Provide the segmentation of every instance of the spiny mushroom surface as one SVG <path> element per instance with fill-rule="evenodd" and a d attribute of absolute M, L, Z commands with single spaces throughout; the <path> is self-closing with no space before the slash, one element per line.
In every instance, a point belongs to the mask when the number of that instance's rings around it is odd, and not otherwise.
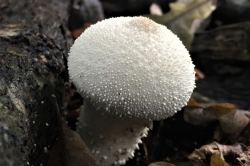
<path fill-rule="evenodd" d="M 158 24 L 147 18 L 143 17 L 120 17 L 116 18 L 110 18 L 91 26 L 76 40 L 70 51 L 68 61 L 68 65 L 70 77 L 84 99 L 84 109 L 79 121 L 78 132 L 88 146 L 104 166 L 115 164 L 124 164 L 128 157 L 132 157 L 136 148 L 141 141 L 141 137 L 146 136 L 149 128 L 152 124 L 152 120 L 157 120 L 164 119 L 171 116 L 183 107 L 188 100 L 195 86 L 195 81 L 194 66 L 188 52 L 176 35 L 175 35 L 163 25 Z"/>

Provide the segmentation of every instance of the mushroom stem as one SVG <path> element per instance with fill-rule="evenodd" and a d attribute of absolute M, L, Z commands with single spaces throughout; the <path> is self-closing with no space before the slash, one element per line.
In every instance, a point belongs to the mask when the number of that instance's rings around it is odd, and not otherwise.
<path fill-rule="evenodd" d="M 84 103 L 83 113 L 81 114 L 77 131 L 81 136 L 86 145 L 89 147 L 92 152 L 100 161 L 103 166 L 116 165 L 125 164 L 128 157 L 132 158 L 134 155 L 134 150 L 138 148 L 138 143 L 141 143 L 141 138 L 146 137 L 148 132 L 149 128 L 152 128 L 152 121 L 145 119 L 139 119 L 136 121 L 130 117 L 122 118 L 118 115 L 110 114 L 108 116 L 106 110 L 100 117 L 100 109 L 106 109 L 101 107 L 95 108 L 90 102 L 85 100 Z M 111 109 L 109 112 L 112 112 L 112 107 Z"/>

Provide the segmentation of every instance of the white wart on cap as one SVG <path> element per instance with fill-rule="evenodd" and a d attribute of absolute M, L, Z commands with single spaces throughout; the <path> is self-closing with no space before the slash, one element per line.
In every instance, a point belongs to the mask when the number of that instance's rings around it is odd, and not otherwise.
<path fill-rule="evenodd" d="M 119 17 L 105 20 L 94 25 L 87 29 L 75 42 L 71 49 L 69 55 L 68 64 L 70 77 L 76 86 L 79 92 L 84 98 L 85 103 L 91 110 L 84 108 L 84 112 L 80 119 L 81 126 L 79 130 L 80 134 L 85 142 L 92 149 L 99 152 L 96 156 L 106 156 L 104 160 L 111 158 L 109 154 L 103 154 L 101 147 L 96 147 L 100 135 L 104 141 L 103 145 L 106 143 L 110 145 L 104 133 L 93 133 L 93 125 L 85 122 L 86 120 L 83 116 L 93 116 L 89 113 L 100 114 L 98 118 L 112 116 L 112 118 L 122 119 L 123 123 L 129 118 L 129 124 L 123 126 L 120 130 L 125 130 L 131 126 L 135 128 L 139 123 L 142 124 L 143 128 L 138 129 L 139 134 L 134 134 L 141 138 L 141 134 L 145 134 L 145 124 L 149 124 L 151 120 L 159 120 L 171 116 L 185 105 L 189 98 L 195 86 L 195 81 L 194 66 L 188 52 L 178 37 L 164 26 L 156 23 L 149 19 L 144 17 Z M 113 163 L 123 163 L 127 157 L 119 157 L 114 157 L 114 161 L 110 161 L 104 165 L 109 165 Z M 100 126 L 96 126 L 105 128 L 105 124 L 99 124 Z M 131 119 L 134 119 L 135 125 L 131 123 Z M 111 153 L 117 149 L 112 147 Z M 119 129 L 109 130 L 114 132 Z M 89 129 L 91 134 L 86 134 Z M 132 141 L 133 146 L 137 141 Z M 118 134 L 117 137 L 125 137 Z M 116 133 L 109 133 L 115 136 Z M 134 151 L 134 147 L 130 150 Z"/>

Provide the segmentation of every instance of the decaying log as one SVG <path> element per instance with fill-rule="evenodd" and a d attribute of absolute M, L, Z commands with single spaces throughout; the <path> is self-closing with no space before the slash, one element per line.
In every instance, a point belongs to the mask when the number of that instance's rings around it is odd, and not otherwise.
<path fill-rule="evenodd" d="M 216 29 L 196 34 L 192 47 L 191 51 L 192 57 L 196 65 L 199 69 L 205 73 L 205 79 L 197 81 L 197 86 L 196 91 L 202 94 L 219 102 L 229 102 L 238 106 L 242 109 L 250 109 L 250 102 L 250 62 L 250 22 L 243 22 L 245 23 L 231 24 L 233 25 L 222 26 Z"/>
<path fill-rule="evenodd" d="M 68 8 L 70 1 L 66 0 L 8 0 L 0 0 L 0 165 L 8 166 L 9 165 L 46 165 L 47 158 L 48 156 L 46 152 L 57 136 L 57 125 L 56 113 L 50 97 L 53 93 L 57 96 L 58 104 L 61 105 L 63 96 L 65 77 L 67 80 L 66 69 L 66 58 L 68 46 L 65 39 L 65 25 L 67 18 Z"/>
<path fill-rule="evenodd" d="M 221 27 L 213 30 L 201 33 L 196 34 L 194 42 L 193 41 L 192 52 L 198 54 L 204 58 L 222 60 L 231 60 L 244 61 L 250 63 L 250 40 L 249 42 L 250 34 L 250 22 L 243 22 L 245 23 L 241 23 L 224 26 Z"/>

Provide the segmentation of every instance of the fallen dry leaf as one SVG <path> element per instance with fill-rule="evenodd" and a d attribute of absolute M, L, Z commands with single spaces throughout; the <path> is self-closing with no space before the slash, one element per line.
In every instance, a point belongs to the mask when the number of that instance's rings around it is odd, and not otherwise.
<path fill-rule="evenodd" d="M 200 26 L 200 25 L 204 19 L 205 19 L 215 10 L 216 6 L 216 0 L 193 0 L 190 4 L 185 4 L 180 2 L 170 3 L 170 11 L 167 13 L 161 16 L 153 15 L 145 15 L 148 17 L 158 23 L 165 25 L 177 35 L 182 41 L 187 48 L 190 49 L 194 34 Z"/>
<path fill-rule="evenodd" d="M 241 166 L 249 166 L 250 164 L 250 147 L 247 147 L 247 151 L 245 151 L 239 155 L 239 157 L 237 159 L 239 162 Z"/>
<path fill-rule="evenodd" d="M 173 164 L 166 162 L 155 162 L 148 165 L 149 166 L 175 166 Z"/>
<path fill-rule="evenodd" d="M 222 129 L 225 133 L 234 134 L 240 133 L 249 123 L 250 121 L 250 117 L 249 119 L 250 112 L 248 111 L 238 109 L 235 105 L 228 103 L 223 103 L 209 104 L 211 105 L 205 104 L 200 104 L 193 100 L 195 99 L 190 99 L 190 100 L 187 104 L 184 109 L 184 119 L 185 121 L 194 125 L 205 126 L 212 122 L 213 121 L 218 120 Z"/>
<path fill-rule="evenodd" d="M 210 162 L 211 166 L 224 166 L 226 162 L 219 161 L 218 156 L 222 160 L 224 160 L 224 156 L 241 156 L 239 155 L 243 153 L 243 147 L 239 144 L 238 143 L 234 145 L 222 145 L 216 142 L 210 143 L 212 144 L 202 146 L 200 149 L 197 149 L 188 156 L 189 160 L 190 158 L 191 163 L 195 163 L 192 165 L 207 165 L 205 164 L 209 161 L 209 157 L 211 159 Z M 215 165 L 219 163 L 222 163 L 222 165 Z M 217 155 L 218 157 L 216 157 Z M 214 157 L 211 157 L 212 156 Z"/>
<path fill-rule="evenodd" d="M 195 75 L 196 79 L 195 77 L 196 80 L 200 79 L 204 79 L 205 78 L 204 74 L 199 70 L 200 69 L 194 68 L 195 72 Z"/>
<path fill-rule="evenodd" d="M 228 166 L 230 165 L 218 156 L 216 155 L 212 155 L 210 158 L 210 166 Z"/>
<path fill-rule="evenodd" d="M 48 164 L 50 166 L 96 166 L 100 165 L 97 159 L 95 159 L 95 158 L 87 147 L 82 140 L 78 133 L 75 132 L 70 129 L 64 124 L 63 126 L 62 124 L 62 130 L 63 136 L 59 137 L 50 152 Z"/>
<path fill-rule="evenodd" d="M 163 13 L 161 8 L 157 3 L 153 3 L 150 5 L 150 9 L 148 10 L 150 10 L 150 14 L 154 15 L 158 15 L 159 16 L 163 15 Z"/>
<path fill-rule="evenodd" d="M 232 111 L 229 113 L 224 115 L 219 118 L 220 125 L 224 132 L 232 134 L 239 133 L 249 124 L 250 120 L 250 118 L 246 116 L 246 115 L 250 113 L 249 111 L 241 110 L 236 110 L 234 111 L 236 112 Z"/>
<path fill-rule="evenodd" d="M 193 0 L 177 0 L 177 2 L 182 3 L 186 5 L 187 5 L 193 2 Z"/>
<path fill-rule="evenodd" d="M 60 117 L 59 111 L 57 111 L 59 129 L 60 129 L 59 133 L 59 137 L 58 139 L 52 148 L 49 154 L 48 166 L 99 166 L 100 164 L 99 162 L 90 151 L 83 141 L 82 140 L 78 133 L 77 133 L 69 128 L 64 121 L 61 120 L 61 115 Z M 58 108 L 57 102 L 56 105 Z"/>
<path fill-rule="evenodd" d="M 184 108 L 184 119 L 185 121 L 194 125 L 205 126 L 208 124 L 212 121 L 216 120 L 217 118 L 214 116 L 213 115 L 204 113 L 204 106 L 203 106 L 198 103 L 192 98 L 191 97 L 187 104 Z"/>
<path fill-rule="evenodd" d="M 82 25 L 84 26 L 78 29 L 72 30 L 72 32 L 71 32 L 74 39 L 77 39 L 87 28 L 91 26 L 91 24 L 89 23 L 85 23 Z"/>

